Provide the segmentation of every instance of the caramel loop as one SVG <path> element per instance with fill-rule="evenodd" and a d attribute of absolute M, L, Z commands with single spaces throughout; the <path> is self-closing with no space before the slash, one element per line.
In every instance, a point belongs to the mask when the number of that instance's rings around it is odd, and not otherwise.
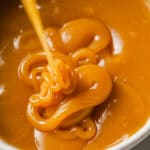
<path fill-rule="evenodd" d="M 87 48 L 83 48 L 73 53 L 72 58 L 73 58 L 73 62 L 74 66 L 77 66 L 75 67 L 88 64 L 96 64 L 97 61 L 96 56 L 94 53 Z"/>
<path fill-rule="evenodd" d="M 85 47 L 91 49 L 91 51 L 95 53 L 95 54 L 99 52 L 109 45 L 111 38 L 110 33 L 106 26 L 100 21 L 98 21 L 94 19 L 84 18 L 85 19 L 80 19 L 69 22 L 65 24 L 64 25 L 60 30 L 59 34 L 60 34 L 62 41 L 63 42 L 65 47 L 66 53 L 69 53 Z"/>
<path fill-rule="evenodd" d="M 34 87 L 36 86 L 36 90 L 37 88 L 37 83 L 34 83 L 37 81 L 41 79 L 36 77 L 38 76 L 37 75 L 39 76 L 43 71 L 47 70 L 46 66 L 45 65 L 47 62 L 45 55 L 45 53 L 41 52 L 37 53 L 33 53 L 26 56 L 21 62 L 18 69 L 18 74 L 21 79 L 27 84 Z"/>
<path fill-rule="evenodd" d="M 54 132 L 57 136 L 63 139 L 68 140 L 72 140 L 78 138 L 80 138 L 84 140 L 89 140 L 95 136 L 96 132 L 96 128 L 95 124 L 92 120 L 88 118 L 88 119 L 83 120 L 81 124 L 79 125 L 77 125 L 69 129 L 55 129 Z"/>
<path fill-rule="evenodd" d="M 77 126 L 72 129 L 72 132 L 75 133 L 78 137 L 82 139 L 87 140 L 91 139 L 96 133 L 96 127 L 94 122 L 90 119 L 86 119 L 85 121 L 84 119 L 81 125 L 82 126 Z"/>

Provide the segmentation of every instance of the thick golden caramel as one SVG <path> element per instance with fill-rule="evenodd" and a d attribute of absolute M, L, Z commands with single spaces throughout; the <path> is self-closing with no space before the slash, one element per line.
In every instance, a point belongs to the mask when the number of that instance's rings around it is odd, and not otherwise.
<path fill-rule="evenodd" d="M 1 15 L 2 20 L 0 30 L 0 50 L 1 48 L 0 60 L 0 137 L 10 144 L 22 149 L 29 150 L 39 149 L 48 150 L 50 146 L 52 150 L 57 150 L 62 149 L 66 150 L 87 149 L 85 150 L 105 149 L 124 140 L 133 134 L 141 128 L 147 120 L 149 116 L 150 104 L 149 100 L 150 94 L 150 87 L 149 60 L 150 56 L 149 49 L 150 29 L 149 2 L 146 0 L 122 0 L 112 0 L 108 1 L 104 0 L 75 0 L 66 0 L 44 1 L 40 0 L 38 7 L 40 10 L 46 31 L 52 43 L 49 40 L 49 45 L 53 52 L 54 57 L 61 59 L 72 68 L 80 67 L 80 65 L 98 64 L 108 72 L 114 80 L 111 94 L 105 103 L 93 109 L 79 112 L 84 114 L 82 119 L 77 118 L 77 122 L 83 120 L 87 124 L 74 125 L 71 119 L 61 123 L 61 130 L 57 129 L 46 133 L 33 129 L 26 118 L 26 110 L 30 96 L 36 92 L 39 92 L 39 86 L 41 82 L 40 74 L 47 63 L 44 53 L 40 64 L 38 60 L 34 60 L 30 68 L 27 64 L 24 64 L 27 68 L 25 83 L 20 80 L 18 76 L 18 66 L 23 59 L 27 57 L 31 60 L 31 55 L 41 55 L 42 48 L 38 39 L 32 29 L 20 5 L 19 6 L 13 2 L 9 1 L 10 5 L 3 7 Z M 97 33 L 102 34 L 102 32 L 93 32 L 91 28 L 93 36 L 89 39 L 85 36 L 81 36 L 81 31 L 85 28 L 77 25 L 76 30 L 72 31 L 72 28 L 76 28 L 71 24 L 66 26 L 67 31 L 74 33 L 73 39 L 76 39 L 78 36 L 82 38 L 72 43 L 69 38 L 65 42 L 60 31 L 64 28 L 63 25 L 81 18 L 88 18 L 93 20 L 97 20 L 110 36 L 108 39 L 108 46 L 106 38 L 106 47 L 101 49 L 96 55 L 88 47 L 95 41 Z M 96 127 L 96 133 L 86 132 L 87 136 L 82 128 L 88 129 L 87 126 L 93 129 Z M 51 111 L 47 109 L 45 115 L 49 117 Z M 69 48 L 74 45 L 76 48 L 72 48 L 70 53 Z M 88 138 L 86 140 L 81 137 L 83 135 Z M 36 82 L 29 82 L 34 78 Z M 94 122 L 94 127 L 91 121 L 91 117 Z M 86 26 L 86 32 L 90 28 Z M 90 138 L 92 133 L 95 137 Z M 65 127 L 69 126 L 69 130 Z M 78 116 L 78 113 L 73 115 Z M 37 68 L 41 66 L 43 68 Z"/>
<path fill-rule="evenodd" d="M 90 116 L 90 119 L 85 119 L 91 114 L 95 107 L 99 105 L 107 99 L 111 91 L 112 87 L 112 83 L 110 78 L 106 70 L 102 69 L 103 71 L 99 72 L 100 68 L 96 63 L 96 58 L 98 53 L 110 44 L 110 34 L 107 28 L 100 22 L 96 20 L 92 19 L 79 19 L 65 24 L 60 30 L 60 37 L 57 34 L 57 38 L 62 38 L 61 44 L 63 48 L 71 42 L 69 50 L 67 54 L 58 49 L 54 51 L 58 51 L 62 54 L 62 59 L 58 59 L 56 55 L 52 55 L 53 47 L 58 47 L 60 43 L 57 44 L 57 40 L 52 40 L 51 37 L 55 29 L 49 30 L 45 33 L 44 32 L 39 13 L 35 8 L 36 0 L 32 0 L 32 2 L 22 0 L 23 4 L 36 33 L 42 45 L 45 55 L 41 53 L 25 57 L 19 66 L 19 76 L 22 80 L 28 84 L 32 85 L 38 92 L 30 97 L 27 111 L 27 115 L 28 119 L 33 127 L 42 131 L 50 131 L 55 129 L 59 135 L 68 137 L 64 139 L 81 138 L 87 140 L 91 139 L 96 133 L 96 127 Z M 74 50 L 75 48 L 77 52 L 73 55 L 70 63 L 66 64 L 64 56 L 69 56 Z M 79 32 L 83 31 L 82 37 L 78 38 L 72 38 L 77 36 L 76 34 L 77 30 Z M 92 36 L 94 36 L 92 42 L 89 46 L 84 45 L 85 41 L 87 43 Z M 41 65 L 43 61 L 44 56 L 45 56 L 47 63 L 46 67 Z M 65 127 L 65 131 L 60 131 L 63 129 L 57 129 L 55 128 Z M 74 62 L 78 63 L 79 67 L 74 63 L 70 67 L 71 62 Z M 82 65 L 84 65 L 81 73 L 79 70 Z M 39 92 L 38 89 L 38 85 L 37 83 L 39 79 L 41 80 L 39 84 Z M 50 40 L 52 46 L 48 47 L 48 43 Z M 38 67 L 32 65 L 37 63 Z M 83 78 L 87 82 L 82 82 Z M 84 61 L 84 63 L 81 63 L 81 60 Z M 86 65 L 89 64 L 96 64 L 94 65 Z M 86 25 L 87 29 L 83 27 Z M 82 45 L 86 47 L 82 48 Z M 69 48 L 65 48 L 66 51 Z M 93 57 L 95 61 L 92 61 Z M 89 96 L 91 99 L 89 102 Z M 94 98 L 95 94 L 97 96 Z"/>
<path fill-rule="evenodd" d="M 102 103 L 108 96 L 110 94 L 112 85 L 111 84 L 111 80 L 109 76 L 104 70 L 99 67 L 95 65 L 88 65 L 77 68 L 77 72 L 80 74 L 80 78 L 77 86 L 78 91 L 76 92 L 80 93 L 72 97 L 64 98 L 63 104 L 62 102 L 61 104 L 54 109 L 54 112 L 50 118 L 44 120 L 39 114 L 38 116 L 38 108 L 35 106 L 34 108 L 32 104 L 29 104 L 27 111 L 27 115 L 29 120 L 34 127 L 40 130 L 45 131 L 49 131 L 56 128 L 60 123 L 70 115 L 74 113 L 89 107 L 97 106 L 97 105 Z M 91 96 L 91 102 L 89 99 Z M 52 108 L 50 107 L 49 109 L 53 109 L 53 106 Z"/>

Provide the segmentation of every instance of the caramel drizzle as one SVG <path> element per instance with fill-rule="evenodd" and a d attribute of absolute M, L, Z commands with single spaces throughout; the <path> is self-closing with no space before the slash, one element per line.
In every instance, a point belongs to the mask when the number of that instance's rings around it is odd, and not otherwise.
<path fill-rule="evenodd" d="M 24 6 L 24 8 L 31 22 L 38 37 L 42 45 L 43 49 L 46 53 L 46 58 L 47 56 L 48 63 L 50 67 L 48 67 L 49 71 L 52 73 L 54 74 L 52 75 L 57 75 L 57 73 L 54 60 L 52 55 L 51 51 L 47 42 L 47 37 L 45 33 L 44 32 L 44 27 L 43 27 L 39 11 L 35 8 L 36 4 L 37 4 L 36 0 L 21 0 Z"/>

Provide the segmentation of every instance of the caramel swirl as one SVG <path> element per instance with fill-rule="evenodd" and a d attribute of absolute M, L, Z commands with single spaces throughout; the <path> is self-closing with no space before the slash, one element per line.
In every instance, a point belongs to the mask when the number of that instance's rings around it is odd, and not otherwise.
<path fill-rule="evenodd" d="M 80 76 L 79 81 L 77 86 L 78 92 L 77 91 L 78 94 L 72 97 L 65 97 L 63 101 L 57 106 L 52 114 L 48 119 L 44 119 L 44 118 L 40 116 L 38 107 L 33 105 L 29 102 L 28 108 L 27 111 L 27 115 L 30 122 L 33 126 L 42 131 L 48 131 L 52 130 L 56 128 L 60 125 L 62 121 L 74 113 L 85 109 L 89 107 L 93 107 L 98 105 L 102 103 L 108 96 L 110 94 L 111 88 L 112 87 L 111 80 L 107 72 L 103 69 L 95 65 L 86 65 L 80 67 L 76 69 Z M 92 99 L 92 101 L 89 100 L 90 96 Z M 51 109 L 51 107 L 49 108 L 45 108 L 47 109 Z"/>
<path fill-rule="evenodd" d="M 49 38 L 48 37 L 48 42 L 49 46 L 52 51 L 52 56 L 54 59 L 55 71 L 57 72 L 57 76 L 53 76 L 50 71 L 51 69 L 48 64 L 47 57 L 45 52 L 37 52 L 30 54 L 24 58 L 21 62 L 19 66 L 19 76 L 24 82 L 33 87 L 37 91 L 29 99 L 27 110 L 27 117 L 32 126 L 41 131 L 54 131 L 58 136 L 63 137 L 67 137 L 64 139 L 69 139 L 80 138 L 86 140 L 90 139 L 94 136 L 96 131 L 96 127 L 94 122 L 90 116 L 93 111 L 94 107 L 104 102 L 110 94 L 112 86 L 111 78 L 110 77 L 106 70 L 96 65 L 98 61 L 98 56 L 99 52 L 109 45 L 110 41 L 110 34 L 108 30 L 105 25 L 101 22 L 93 19 L 87 19 L 83 18 L 85 19 L 80 19 L 66 23 L 62 28 L 49 28 L 46 30 L 46 34 Z M 24 44 L 19 44 L 22 46 Z"/>

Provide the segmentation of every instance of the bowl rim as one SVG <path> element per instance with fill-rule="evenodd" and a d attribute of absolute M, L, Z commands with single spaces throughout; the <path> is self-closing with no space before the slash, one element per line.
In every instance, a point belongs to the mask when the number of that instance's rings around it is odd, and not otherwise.
<path fill-rule="evenodd" d="M 149 118 L 142 128 L 141 128 L 131 136 L 127 139 L 126 139 L 123 141 L 109 148 L 106 149 L 108 150 L 128 150 L 139 144 L 141 142 L 147 137 L 150 135 L 150 118 Z"/>

